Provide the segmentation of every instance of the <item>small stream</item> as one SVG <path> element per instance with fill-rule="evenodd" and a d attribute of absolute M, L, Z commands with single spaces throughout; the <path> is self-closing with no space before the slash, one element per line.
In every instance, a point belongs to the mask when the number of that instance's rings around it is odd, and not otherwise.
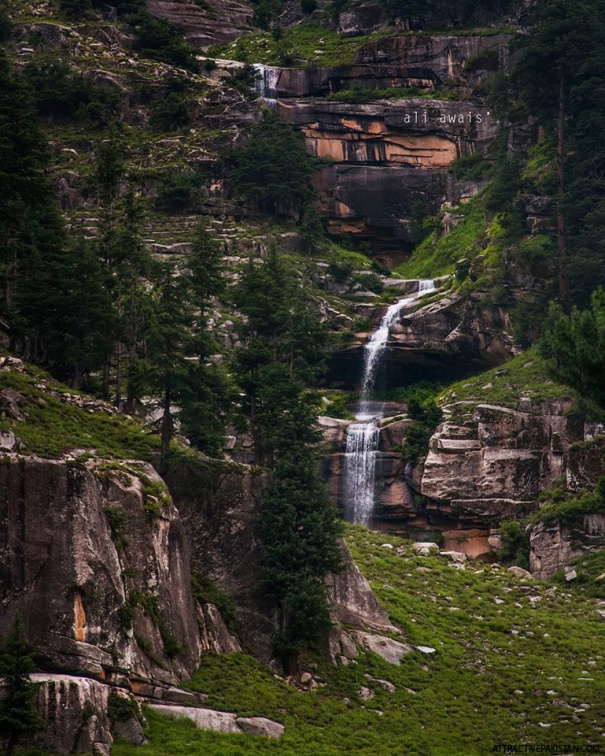
<path fill-rule="evenodd" d="M 364 348 L 364 365 L 360 399 L 355 417 L 356 421 L 347 427 L 344 473 L 345 484 L 345 519 L 350 522 L 366 525 L 370 523 L 374 509 L 376 460 L 379 440 L 379 422 L 384 416 L 384 404 L 370 399 L 382 361 L 387 352 L 390 329 L 397 321 L 402 311 L 420 298 L 435 291 L 434 280 L 420 280 L 418 292 L 402 299 L 390 306 L 380 322 L 376 331 L 371 334 Z"/>

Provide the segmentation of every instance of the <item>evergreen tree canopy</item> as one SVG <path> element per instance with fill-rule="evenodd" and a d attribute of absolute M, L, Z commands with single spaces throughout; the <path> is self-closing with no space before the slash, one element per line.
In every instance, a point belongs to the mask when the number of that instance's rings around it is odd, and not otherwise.
<path fill-rule="evenodd" d="M 602 106 L 602 99 L 605 94 L 605 8 L 600 0 L 536 0 L 524 16 L 524 29 L 518 40 L 519 58 L 511 79 L 529 112 L 551 137 L 557 159 L 559 203 L 560 215 L 563 219 L 568 271 L 572 302 L 586 306 L 595 287 L 605 285 L 605 147 L 602 136 L 605 131 L 605 111 Z"/>
<path fill-rule="evenodd" d="M 260 123 L 253 128 L 250 138 L 245 145 L 233 153 L 235 164 L 233 175 L 238 190 L 245 196 L 252 201 L 263 211 L 273 215 L 301 214 L 314 196 L 312 178 L 317 168 L 317 162 L 308 155 L 305 149 L 303 134 L 294 130 L 273 112 L 268 112 Z"/>
<path fill-rule="evenodd" d="M 7 737 L 7 756 L 11 755 L 19 740 L 42 729 L 44 725 L 37 713 L 36 702 L 38 692 L 37 685 L 31 682 L 30 674 L 36 670 L 32 656 L 28 651 L 21 617 L 17 615 L 12 628 L 3 643 L 0 655 L 0 685 L 3 694 L 0 698 L 0 735 Z"/>
<path fill-rule="evenodd" d="M 547 360 L 556 379 L 570 386 L 587 402 L 597 406 L 601 411 L 601 417 L 605 408 L 605 311 L 605 290 L 597 289 L 592 296 L 590 309 L 582 311 L 574 308 L 570 316 L 565 315 L 558 305 L 553 305 L 547 322 L 545 334 L 540 344 L 540 352 Z"/>
<path fill-rule="evenodd" d="M 337 540 L 340 524 L 318 474 L 318 461 L 314 446 L 322 437 L 317 428 L 318 400 L 306 387 L 321 370 L 325 334 L 315 318 L 300 283 L 287 268 L 277 250 L 273 247 L 260 265 L 251 261 L 238 288 L 236 301 L 248 320 L 244 335 L 248 344 L 237 352 L 236 373 L 244 395 L 243 405 L 254 440 L 258 461 L 272 465 L 271 482 L 262 499 L 258 525 L 263 548 L 262 567 L 266 593 L 274 600 L 278 610 L 278 625 L 274 646 L 289 673 L 296 672 L 298 652 L 305 646 L 316 641 L 321 631 L 330 624 L 324 577 L 340 567 L 340 552 Z"/>

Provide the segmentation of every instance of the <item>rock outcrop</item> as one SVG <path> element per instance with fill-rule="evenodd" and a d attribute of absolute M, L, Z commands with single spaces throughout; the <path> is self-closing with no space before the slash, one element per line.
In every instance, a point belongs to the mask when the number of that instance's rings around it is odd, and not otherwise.
<path fill-rule="evenodd" d="M 264 736 L 277 739 L 281 737 L 285 729 L 283 725 L 264 717 L 240 717 L 233 713 L 217 711 L 209 709 L 178 706 L 168 706 L 154 703 L 151 708 L 161 714 L 177 718 L 184 718 L 193 721 L 198 728 L 224 733 L 247 733 L 253 735 Z"/>
<path fill-rule="evenodd" d="M 404 309 L 398 321 L 391 328 L 383 364 L 383 378 L 388 385 L 404 385 L 423 380 L 446 383 L 462 379 L 504 362 L 519 353 L 514 344 L 508 309 L 502 304 L 487 305 L 453 292 L 445 292 L 435 301 L 414 309 Z M 359 381 L 364 343 L 361 339 L 333 353 L 330 362 L 331 375 L 351 387 Z"/>
<path fill-rule="evenodd" d="M 428 214 L 434 214 L 445 199 L 456 199 L 456 189 L 446 169 L 456 158 L 485 148 L 496 134 L 496 124 L 486 108 L 471 102 L 417 98 L 402 100 L 385 100 L 364 104 L 350 104 L 328 101 L 278 100 L 279 113 L 304 133 L 308 151 L 314 156 L 331 161 L 333 165 L 322 170 L 317 181 L 332 233 L 346 232 L 373 236 L 376 231 L 390 231 L 401 242 L 410 242 L 410 222 L 419 209 Z"/>
<path fill-rule="evenodd" d="M 39 694 L 39 711 L 46 724 L 46 730 L 37 738 L 45 747 L 57 753 L 70 754 L 108 754 L 113 741 L 110 721 L 108 715 L 108 705 L 111 688 L 105 684 L 85 677 L 55 674 L 37 673 L 32 676 L 33 682 L 40 685 Z"/>
<path fill-rule="evenodd" d="M 221 44 L 236 38 L 247 32 L 252 31 L 252 7 L 243 0 L 206 0 L 202 3 L 190 2 L 186 0 L 148 0 L 147 5 L 150 12 L 154 15 L 176 25 L 182 30 L 187 41 L 195 47 L 204 50 L 214 45 Z"/>
<path fill-rule="evenodd" d="M 161 509 L 145 493 L 146 482 L 161 486 L 159 477 L 150 465 L 135 463 L 116 468 L 16 456 L 4 457 L 0 466 L 0 600 L 4 609 L 0 616 L 0 634 L 4 634 L 18 611 L 23 617 L 26 635 L 43 667 L 109 681 L 118 679 L 168 685 L 190 675 L 200 660 L 201 647 L 192 596 L 187 547 L 179 515 L 168 495 L 162 497 Z"/>
<path fill-rule="evenodd" d="M 533 576 L 543 579 L 548 579 L 571 562 L 575 558 L 587 553 L 605 548 L 605 515 L 597 513 L 580 516 L 575 526 L 566 526 L 557 521 L 551 524 L 539 523 L 531 529 L 530 538 L 530 569 Z"/>

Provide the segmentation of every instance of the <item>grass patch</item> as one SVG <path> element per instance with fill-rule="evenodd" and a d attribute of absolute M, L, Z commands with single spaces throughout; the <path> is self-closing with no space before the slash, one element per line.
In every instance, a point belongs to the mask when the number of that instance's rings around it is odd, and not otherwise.
<path fill-rule="evenodd" d="M 530 398 L 533 403 L 543 400 L 556 400 L 571 399 L 573 395 L 568 387 L 555 382 L 548 377 L 546 366 L 535 348 L 532 348 L 501 366 L 482 373 L 478 377 L 457 382 L 451 385 L 439 395 L 438 400 L 441 405 L 456 403 L 469 403 L 468 411 L 472 411 L 472 405 L 480 404 L 493 404 L 518 410 L 521 396 Z"/>
<path fill-rule="evenodd" d="M 319 689 L 301 693 L 245 654 L 205 658 L 202 668 L 186 686 L 207 694 L 206 706 L 243 715 L 267 716 L 286 725 L 286 732 L 280 741 L 241 735 L 222 735 L 196 730 L 191 723 L 166 719 L 149 712 L 149 745 L 140 748 L 119 744 L 111 751 L 116 756 L 164 756 L 167 752 L 179 756 L 262 754 L 336 756 L 351 752 L 359 756 L 427 756 L 484 756 L 498 742 L 544 742 L 544 726 L 548 725 L 548 742 L 601 743 L 605 716 L 605 626 L 594 610 L 594 600 L 538 581 L 517 579 L 504 569 L 470 563 L 465 570 L 453 569 L 444 557 L 415 557 L 408 542 L 348 525 L 345 536 L 359 566 L 393 621 L 403 627 L 407 643 L 434 647 L 437 651 L 429 656 L 413 650 L 397 668 L 370 654 L 360 654 L 357 664 L 336 667 L 319 661 L 317 676 Z M 366 679 L 365 674 L 394 682 L 397 692 L 390 694 Z M 364 702 L 358 694 L 362 685 L 372 688 L 375 698 Z M 385 541 L 395 548 L 383 548 Z"/>
<path fill-rule="evenodd" d="M 433 278 L 452 273 L 456 270 L 456 262 L 463 258 L 472 258 L 481 247 L 487 225 L 486 213 L 479 197 L 456 208 L 456 213 L 463 216 L 457 226 L 449 233 L 444 236 L 440 226 L 435 230 L 416 247 L 409 259 L 394 269 L 394 275 L 405 279 L 424 278 Z"/>
<path fill-rule="evenodd" d="M 377 34 L 347 37 L 341 35 L 315 21 L 309 20 L 295 26 L 284 28 L 278 40 L 271 32 L 256 33 L 242 36 L 236 42 L 211 48 L 208 53 L 211 57 L 222 58 L 229 58 L 245 62 L 284 66 L 298 64 L 332 66 L 351 64 L 355 62 L 357 52 L 367 44 L 389 36 L 388 34 Z"/>
<path fill-rule="evenodd" d="M 68 401 L 66 394 L 76 394 L 37 369 L 22 373 L 14 371 L 0 371 L 0 391 L 10 387 L 22 394 L 26 401 L 22 411 L 25 416 L 25 421 L 17 421 L 2 417 L 0 423 L 0 430 L 12 430 L 24 444 L 23 454 L 52 458 L 73 449 L 95 449 L 95 456 L 109 458 L 134 458 L 148 461 L 159 447 L 159 437 L 145 428 L 142 423 L 123 415 L 114 415 L 90 408 L 76 406 Z"/>

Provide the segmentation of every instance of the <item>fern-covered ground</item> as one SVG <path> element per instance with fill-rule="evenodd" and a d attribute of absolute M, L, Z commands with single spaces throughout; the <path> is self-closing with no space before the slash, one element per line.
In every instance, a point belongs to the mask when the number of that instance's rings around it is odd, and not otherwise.
<path fill-rule="evenodd" d="M 398 668 L 371 654 L 361 654 L 356 664 L 335 667 L 320 661 L 317 677 L 321 687 L 311 692 L 300 692 L 245 655 L 209 658 L 189 686 L 209 695 L 207 706 L 248 715 L 268 716 L 285 724 L 286 733 L 279 742 L 245 735 L 221 735 L 198 730 L 190 723 L 148 714 L 150 744 L 141 748 L 116 744 L 113 756 L 178 756 L 270 754 L 285 756 L 394 756 L 483 756 L 499 743 L 534 744 L 605 745 L 605 624 L 597 613 L 598 601 L 586 592 L 514 576 L 503 567 L 468 562 L 462 570 L 442 556 L 416 557 L 410 543 L 349 525 L 346 536 L 357 562 L 393 621 L 402 628 L 406 642 L 435 648 L 433 655 L 412 651 Z M 397 692 L 389 693 L 363 677 L 367 674 L 394 683 Z M 364 701 L 358 694 L 362 685 L 371 688 L 376 696 Z"/>

